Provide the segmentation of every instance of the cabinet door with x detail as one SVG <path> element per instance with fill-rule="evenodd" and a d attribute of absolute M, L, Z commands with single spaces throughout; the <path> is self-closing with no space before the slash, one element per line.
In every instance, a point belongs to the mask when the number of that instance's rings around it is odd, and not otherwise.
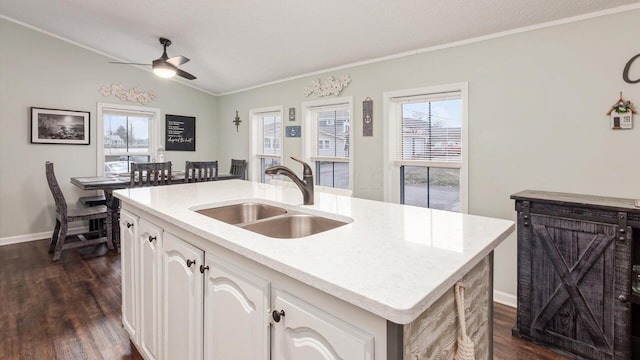
<path fill-rule="evenodd" d="M 591 359 L 630 359 L 629 344 L 631 334 L 629 294 L 631 229 L 613 224 L 598 223 L 573 219 L 532 214 L 529 219 L 519 219 L 518 255 L 519 263 L 518 307 L 518 324 L 520 332 L 530 337 Z"/>

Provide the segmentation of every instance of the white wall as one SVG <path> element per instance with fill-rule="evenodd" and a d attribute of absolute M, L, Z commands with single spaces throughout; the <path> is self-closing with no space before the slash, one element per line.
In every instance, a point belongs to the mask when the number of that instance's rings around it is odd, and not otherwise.
<path fill-rule="evenodd" d="M 44 162 L 48 160 L 54 162 L 57 178 L 69 203 L 75 203 L 78 197 L 88 195 L 69 183 L 69 178 L 76 176 L 91 176 L 96 174 L 96 111 L 98 102 L 117 103 L 132 105 L 137 104 L 123 102 L 112 96 L 104 97 L 97 91 L 102 85 L 121 84 L 126 88 L 137 87 L 145 91 L 154 91 L 158 98 L 146 106 L 161 108 L 162 133 L 164 138 L 164 114 L 196 116 L 197 152 L 166 152 L 165 159 L 173 162 L 175 168 L 183 168 L 185 160 L 217 159 L 216 135 L 217 131 L 217 98 L 177 82 L 158 78 L 150 72 L 130 66 L 108 64 L 109 58 L 0 18 L 0 245 L 13 239 L 53 231 L 55 210 L 54 202 L 46 183 Z M 32 106 L 37 107 L 91 111 L 90 146 L 30 144 L 30 110 Z"/>
<path fill-rule="evenodd" d="M 355 166 L 354 196 L 379 200 L 383 198 L 383 172 L 382 93 L 386 91 L 467 81 L 469 86 L 469 213 L 515 220 L 514 205 L 509 195 L 524 189 L 533 189 L 621 197 L 640 198 L 640 117 L 636 116 L 634 130 L 610 130 L 606 113 L 622 91 L 625 97 L 640 108 L 640 84 L 627 84 L 622 79 L 622 70 L 627 60 L 640 51 L 637 39 L 640 9 L 516 34 L 479 42 L 331 72 L 219 97 L 219 159 L 234 157 L 248 159 L 248 109 L 279 105 L 296 108 L 297 122 L 285 121 L 285 125 L 301 125 L 300 103 L 317 98 L 303 96 L 304 87 L 313 79 L 349 74 L 353 82 L 339 95 L 355 97 L 355 137 L 353 144 Z M 495 289 L 513 295 L 516 291 L 516 236 L 512 236 L 496 250 Z M 362 137 L 362 102 L 367 96 L 374 100 L 374 137 Z M 301 154 L 301 139 L 285 138 L 284 157 Z M 244 121 L 238 134 L 232 121 L 236 109 Z M 284 164 L 298 170 L 299 166 L 289 160 Z M 639 76 L 640 63 L 635 65 L 634 79 Z"/>

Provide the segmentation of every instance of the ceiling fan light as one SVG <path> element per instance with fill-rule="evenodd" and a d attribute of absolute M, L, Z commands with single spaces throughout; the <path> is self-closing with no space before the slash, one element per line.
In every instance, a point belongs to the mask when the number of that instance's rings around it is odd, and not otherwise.
<path fill-rule="evenodd" d="M 176 68 L 170 64 L 163 62 L 156 63 L 156 61 L 154 61 L 153 68 L 153 72 L 158 76 L 164 78 L 170 78 L 176 75 Z"/>

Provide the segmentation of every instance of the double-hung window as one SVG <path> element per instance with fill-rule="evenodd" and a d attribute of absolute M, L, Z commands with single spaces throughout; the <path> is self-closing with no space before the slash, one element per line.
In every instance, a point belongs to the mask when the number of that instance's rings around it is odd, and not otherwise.
<path fill-rule="evenodd" d="M 98 149 L 98 173 L 107 176 L 112 176 L 130 171 L 130 163 L 147 163 L 155 160 L 157 134 L 159 125 L 159 109 L 112 104 L 103 104 L 98 104 L 99 129 Z"/>
<path fill-rule="evenodd" d="M 252 162 L 254 164 L 251 169 L 251 180 L 265 183 L 271 177 L 264 174 L 265 169 L 271 166 L 282 164 L 282 138 L 283 134 L 282 123 L 282 107 L 269 107 L 271 108 L 251 109 L 250 111 L 252 140 L 252 156 L 257 160 Z"/>
<path fill-rule="evenodd" d="M 385 131 L 387 135 L 386 144 L 385 199 L 398 203 L 451 211 L 467 212 L 467 130 L 466 119 L 467 87 L 464 83 L 451 85 L 385 93 L 384 98 L 387 118 Z"/>
<path fill-rule="evenodd" d="M 305 138 L 305 151 L 307 159 L 312 162 L 315 169 L 314 174 L 316 185 L 350 190 L 352 186 L 352 177 L 351 155 L 353 151 L 351 123 L 352 109 L 352 97 L 334 99 L 303 103 L 303 112 L 305 116 L 305 129 L 308 129 Z"/>

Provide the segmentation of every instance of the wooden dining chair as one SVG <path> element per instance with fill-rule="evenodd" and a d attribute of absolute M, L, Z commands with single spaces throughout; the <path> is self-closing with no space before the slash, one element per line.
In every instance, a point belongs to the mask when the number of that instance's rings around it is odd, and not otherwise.
<path fill-rule="evenodd" d="M 200 161 L 196 162 L 186 161 L 185 164 L 185 183 L 197 182 L 212 181 L 217 180 L 218 176 L 218 161 Z"/>
<path fill-rule="evenodd" d="M 102 205 L 81 209 L 69 209 L 54 172 L 54 163 L 47 161 L 45 166 L 47 182 L 55 201 L 56 207 L 56 224 L 51 239 L 49 247 L 49 253 L 54 253 L 53 257 L 53 261 L 58 261 L 63 250 L 99 244 L 106 242 L 109 249 L 114 249 L 112 237 L 112 218 L 109 210 L 106 205 Z M 79 241 L 66 243 L 69 223 L 80 221 L 90 221 L 93 220 L 98 220 L 105 225 L 99 232 L 99 237 L 91 240 L 86 238 L 87 233 L 77 235 Z"/>
<path fill-rule="evenodd" d="M 242 180 L 246 180 L 247 162 L 246 160 L 241 160 L 233 159 L 232 158 L 231 163 L 230 173 L 236 175 L 242 176 Z"/>
<path fill-rule="evenodd" d="M 172 165 L 170 161 L 169 162 L 149 163 L 131 163 L 130 183 L 130 187 L 152 186 L 165 185 L 171 184 L 172 174 L 171 175 Z"/>

